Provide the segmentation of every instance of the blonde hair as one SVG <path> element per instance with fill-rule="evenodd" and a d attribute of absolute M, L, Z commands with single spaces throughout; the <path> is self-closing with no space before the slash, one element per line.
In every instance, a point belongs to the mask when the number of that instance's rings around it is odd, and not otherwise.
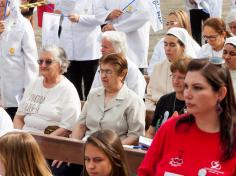
<path fill-rule="evenodd" d="M 191 34 L 191 29 L 190 20 L 187 13 L 183 10 L 173 10 L 175 11 L 171 11 L 168 15 L 168 16 L 173 15 L 176 17 L 181 28 L 182 28 L 186 29 L 189 34 L 191 35 L 192 33 Z"/>
<path fill-rule="evenodd" d="M 43 156 L 39 147 L 33 136 L 28 133 L 20 132 L 11 132 L 6 134 L 0 138 L 0 159 L 5 169 L 5 176 L 52 176 L 52 175 L 48 166 L 47 165 L 46 161 Z"/>

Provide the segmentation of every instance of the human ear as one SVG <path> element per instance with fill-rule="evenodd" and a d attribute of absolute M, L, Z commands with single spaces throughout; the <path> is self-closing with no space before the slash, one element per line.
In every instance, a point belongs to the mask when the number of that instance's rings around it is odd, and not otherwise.
<path fill-rule="evenodd" d="M 221 101 L 224 99 L 227 93 L 227 88 L 224 86 L 223 86 L 219 89 L 218 94 L 218 99 Z"/>

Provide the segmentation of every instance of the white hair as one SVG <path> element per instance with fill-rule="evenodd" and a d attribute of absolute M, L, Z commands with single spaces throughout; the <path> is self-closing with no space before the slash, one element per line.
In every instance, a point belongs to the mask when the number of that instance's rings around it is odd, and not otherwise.
<path fill-rule="evenodd" d="M 113 48 L 117 54 L 120 53 L 124 55 L 125 56 L 127 56 L 127 47 L 128 49 L 127 44 L 126 37 L 125 33 L 116 31 L 107 31 L 102 33 L 102 39 L 106 39 L 107 41 L 111 42 Z"/>

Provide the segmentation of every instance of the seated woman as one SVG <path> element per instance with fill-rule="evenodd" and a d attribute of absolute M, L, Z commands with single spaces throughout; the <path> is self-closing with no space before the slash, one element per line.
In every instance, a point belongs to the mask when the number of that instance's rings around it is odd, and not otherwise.
<path fill-rule="evenodd" d="M 124 80 L 128 70 L 127 61 L 122 55 L 116 54 L 110 54 L 105 56 L 100 59 L 100 73 L 103 86 L 92 90 L 89 95 L 87 100 L 83 107 L 80 117 L 72 133 L 72 137 L 78 139 L 85 139 L 89 136 L 94 132 L 98 130 L 107 128 L 112 129 L 119 135 L 123 144 L 131 145 L 136 143 L 140 135 L 144 135 L 145 125 L 145 106 L 143 100 L 140 98 L 131 90 L 124 84 Z"/>
<path fill-rule="evenodd" d="M 185 29 L 176 27 L 172 27 L 174 28 L 169 29 L 167 33 L 164 38 L 164 45 L 165 53 L 168 59 L 163 60 L 163 61 L 158 63 L 154 66 L 152 74 L 151 74 L 149 83 L 147 87 L 147 94 L 145 100 L 145 102 L 147 109 L 154 110 L 157 102 L 160 98 L 162 96 L 173 91 L 173 87 L 171 81 L 171 76 L 170 78 L 171 73 L 170 68 L 171 63 L 172 63 L 182 58 L 189 58 L 189 57 L 193 58 L 195 54 L 195 50 L 192 44 L 193 39 Z"/>
<path fill-rule="evenodd" d="M 231 37 L 226 39 L 225 44 L 223 51 L 223 58 L 224 58 L 229 69 L 231 74 L 234 90 L 235 94 L 236 92 L 236 37 Z"/>
<path fill-rule="evenodd" d="M 11 132 L 6 134 L 0 138 L 0 175 L 3 176 L 52 176 L 51 172 L 37 143 L 33 137 L 28 133 L 20 132 Z"/>
<path fill-rule="evenodd" d="M 13 129 L 13 125 L 12 121 L 10 117 L 5 110 L 1 107 L 0 108 L 0 136 L 8 131 L 11 131 Z"/>
<path fill-rule="evenodd" d="M 128 167 L 126 156 L 119 137 L 115 132 L 111 130 L 105 129 L 106 130 L 101 130 L 93 133 L 87 140 L 85 144 L 85 149 L 84 164 L 85 168 L 84 172 L 84 176 L 93 176 L 95 172 L 97 176 L 112 176 L 110 175 L 119 176 L 130 176 L 129 172 Z"/>
<path fill-rule="evenodd" d="M 226 37 L 230 37 L 230 33 L 227 31 L 225 23 L 223 20 L 224 19 L 216 18 L 210 18 L 206 20 L 203 25 L 203 37 L 207 42 L 207 43 L 203 45 L 201 49 L 199 51 L 198 56 L 199 58 L 214 57 L 222 57 L 223 49 Z"/>
<path fill-rule="evenodd" d="M 175 113 L 179 114 L 183 114 L 185 110 L 184 92 L 184 81 L 187 70 L 188 62 L 189 64 L 189 59 L 185 58 L 187 59 L 181 59 L 171 64 L 170 68 L 171 72 L 172 81 L 172 85 L 175 91 L 171 93 L 165 95 L 161 97 L 159 101 L 157 103 L 156 107 L 151 126 L 150 126 L 145 135 L 149 138 L 153 138 L 157 129 L 170 117 Z"/>
<path fill-rule="evenodd" d="M 184 97 L 186 104 L 188 114 L 186 114 L 170 118 L 167 122 L 160 127 L 155 136 L 153 141 L 138 170 L 138 175 L 141 176 L 178 175 L 190 176 L 203 175 L 221 175 L 236 176 L 236 128 L 235 124 L 236 112 L 236 105 L 231 78 L 229 71 L 224 65 L 224 60 L 220 58 L 216 59 L 197 59 L 190 61 L 185 79 Z"/>
<path fill-rule="evenodd" d="M 34 82 L 28 86 L 21 101 L 14 120 L 14 127 L 16 128 L 34 132 L 43 133 L 47 127 L 52 127 L 51 131 L 54 131 L 49 135 L 63 136 L 67 136 L 71 131 L 74 124 L 78 118 L 80 113 L 80 100 L 77 92 L 73 84 L 65 77 L 61 74 L 65 73 L 69 64 L 65 51 L 61 48 L 56 46 L 47 46 L 42 49 L 40 56 L 40 59 L 38 60 L 41 77 L 40 77 Z"/>

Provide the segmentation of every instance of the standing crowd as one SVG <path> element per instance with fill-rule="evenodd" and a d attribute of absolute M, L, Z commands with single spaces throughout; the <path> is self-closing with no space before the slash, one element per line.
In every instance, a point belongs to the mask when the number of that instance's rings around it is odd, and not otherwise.
<path fill-rule="evenodd" d="M 149 35 L 153 13 L 151 5 L 145 0 L 48 0 L 49 4 L 38 8 L 40 27 L 42 23 L 41 11 L 46 11 L 59 18 L 58 27 L 52 35 L 58 39 L 58 43 L 44 44 L 38 52 L 33 28 L 34 24 L 32 18 L 34 8 L 22 8 L 25 4 L 38 2 L 34 0 L 0 0 L 0 175 L 5 176 L 53 176 L 74 176 L 78 175 L 101 176 L 127 176 L 132 175 L 129 170 L 126 156 L 122 145 L 137 145 L 141 135 L 153 140 L 137 172 L 138 176 L 171 175 L 179 176 L 184 175 L 212 176 L 217 175 L 232 176 L 236 175 L 236 103 L 235 99 L 236 85 L 236 1 L 232 0 L 231 8 L 225 20 L 222 16 L 222 10 L 223 0 L 185 0 L 186 9 L 171 10 L 165 19 L 165 35 L 156 44 L 151 58 L 148 63 Z M 30 132 L 55 136 L 60 136 L 84 141 L 84 166 L 55 160 L 45 160 L 35 140 L 30 134 Z M 150 127 L 147 123 L 146 110 L 153 111 Z"/>

